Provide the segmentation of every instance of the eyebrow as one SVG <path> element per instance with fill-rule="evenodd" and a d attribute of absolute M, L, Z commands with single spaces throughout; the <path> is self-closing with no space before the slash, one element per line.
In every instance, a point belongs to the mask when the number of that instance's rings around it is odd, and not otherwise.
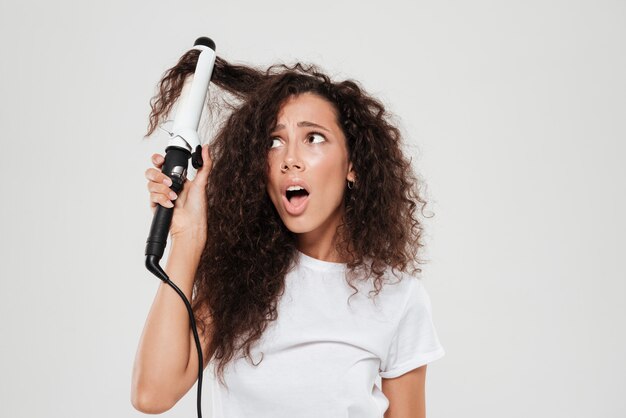
<path fill-rule="evenodd" d="M 299 127 L 314 127 L 330 132 L 328 129 L 322 126 L 312 122 L 306 121 L 302 121 L 297 123 L 298 128 Z M 277 124 L 273 131 L 278 131 L 285 128 L 285 125 L 281 124 Z"/>

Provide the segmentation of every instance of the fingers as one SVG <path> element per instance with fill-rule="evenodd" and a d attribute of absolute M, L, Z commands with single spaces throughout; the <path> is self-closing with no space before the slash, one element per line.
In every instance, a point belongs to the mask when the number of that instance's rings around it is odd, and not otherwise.
<path fill-rule="evenodd" d="M 152 154 L 152 161 L 155 167 L 159 170 L 155 171 L 154 169 L 150 169 L 146 170 L 146 177 L 150 180 L 159 182 L 163 182 L 169 186 L 171 186 L 171 179 L 164 174 L 160 171 L 161 168 L 164 162 L 164 157 L 158 153 Z"/>
<path fill-rule="evenodd" d="M 154 168 L 148 168 L 145 172 L 145 177 L 150 181 L 167 185 L 169 188 L 172 184 L 172 182 L 170 178 L 166 175 L 160 171 Z"/>
<path fill-rule="evenodd" d="M 148 182 L 148 189 L 150 192 L 149 196 L 150 204 L 151 208 L 156 208 L 156 205 L 159 204 L 167 208 L 175 207 L 173 201 L 178 198 L 177 194 L 168 187 L 162 184 L 152 182 Z"/>
<path fill-rule="evenodd" d="M 173 202 L 164 195 L 162 194 L 157 194 L 151 193 L 150 196 L 150 205 L 153 212 L 153 214 L 156 209 L 157 204 L 159 204 L 164 207 L 169 208 L 175 207 L 174 206 Z"/>
<path fill-rule="evenodd" d="M 164 162 L 164 157 L 161 155 L 157 153 L 156 153 L 152 155 L 152 161 L 155 166 L 155 167 L 160 168 Z"/>
<path fill-rule="evenodd" d="M 178 197 L 176 193 L 169 187 L 164 184 L 162 184 L 150 181 L 147 185 L 148 190 L 154 195 L 161 195 L 170 200 L 174 200 Z"/>
<path fill-rule="evenodd" d="M 147 186 L 150 193 L 150 204 L 153 214 L 156 210 L 157 204 L 169 208 L 173 207 L 174 205 L 172 201 L 178 198 L 175 192 L 170 189 L 172 183 L 170 178 L 159 170 L 164 162 L 164 158 L 158 154 L 153 154 L 152 161 L 156 168 L 148 168 L 145 173 L 145 177 L 149 180 Z"/>
<path fill-rule="evenodd" d="M 173 200 L 179 199 L 181 205 L 185 204 L 186 198 L 190 185 L 186 183 L 178 196 L 171 188 L 172 182 L 170 178 L 160 171 L 164 163 L 164 157 L 156 152 L 151 158 L 154 168 L 148 168 L 145 173 L 146 180 L 149 180 L 147 186 L 150 193 L 150 206 L 153 213 L 155 212 L 158 204 L 165 207 L 170 208 L 174 206 Z M 203 165 L 197 172 L 193 184 L 202 188 L 206 187 L 207 181 L 213 165 L 209 152 L 208 144 L 202 145 L 202 153 Z"/>

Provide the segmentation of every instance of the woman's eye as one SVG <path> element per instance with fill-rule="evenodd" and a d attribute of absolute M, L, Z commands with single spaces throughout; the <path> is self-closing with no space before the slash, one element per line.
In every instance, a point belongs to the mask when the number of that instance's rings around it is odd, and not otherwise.
<path fill-rule="evenodd" d="M 280 145 L 280 138 L 276 137 L 271 139 L 271 143 L 270 148 L 274 148 Z"/>
<path fill-rule="evenodd" d="M 315 138 L 316 137 L 322 139 L 320 140 L 316 140 L 314 139 L 314 141 L 309 143 L 317 143 L 322 142 L 326 140 L 324 136 L 322 134 L 318 133 L 314 132 L 316 133 L 312 133 L 306 138 L 308 139 Z"/>

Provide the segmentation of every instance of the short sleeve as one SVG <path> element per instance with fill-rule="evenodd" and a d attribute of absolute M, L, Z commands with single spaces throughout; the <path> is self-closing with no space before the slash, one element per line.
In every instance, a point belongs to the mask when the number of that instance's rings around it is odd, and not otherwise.
<path fill-rule="evenodd" d="M 380 377 L 385 378 L 393 378 L 445 356 L 445 352 L 439 341 L 432 317 L 432 310 L 430 298 L 420 279 L 411 278 L 408 300 L 398 323 L 397 329 L 391 341 L 387 356 L 381 363 Z"/>

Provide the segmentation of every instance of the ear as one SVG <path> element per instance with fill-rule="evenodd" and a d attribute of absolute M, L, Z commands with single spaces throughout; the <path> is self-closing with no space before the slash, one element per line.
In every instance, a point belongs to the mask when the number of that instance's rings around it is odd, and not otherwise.
<path fill-rule="evenodd" d="M 353 168 L 353 166 L 352 162 L 349 163 L 348 172 L 346 179 L 349 181 L 356 181 L 356 174 Z"/>

